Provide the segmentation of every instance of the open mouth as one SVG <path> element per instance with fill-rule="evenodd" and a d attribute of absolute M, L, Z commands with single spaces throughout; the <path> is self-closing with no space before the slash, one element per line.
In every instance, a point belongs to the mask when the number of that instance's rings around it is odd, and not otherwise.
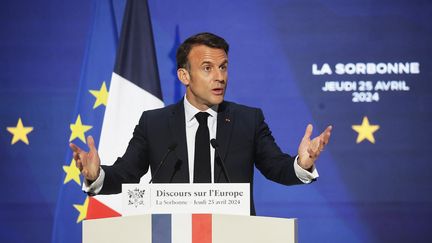
<path fill-rule="evenodd" d="M 216 95 L 223 95 L 224 91 L 224 88 L 214 88 L 213 90 L 212 88 L 212 93 Z"/>

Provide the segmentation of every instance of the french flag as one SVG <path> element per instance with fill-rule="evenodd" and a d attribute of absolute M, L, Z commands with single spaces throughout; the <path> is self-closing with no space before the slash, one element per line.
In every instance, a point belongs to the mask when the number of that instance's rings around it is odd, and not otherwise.
<path fill-rule="evenodd" d="M 102 164 L 107 165 L 113 164 L 115 160 L 125 152 L 129 141 L 132 136 L 135 125 L 137 124 L 143 111 L 164 107 L 161 90 L 149 10 L 147 1 L 141 0 L 128 0 L 126 4 L 125 8 L 120 39 L 118 46 L 115 66 L 110 85 L 109 95 L 102 126 L 98 150 Z M 86 219 L 102 218 L 120 216 L 122 205 L 120 195 L 99 195 L 90 198 Z M 150 172 L 141 179 L 149 180 Z"/>

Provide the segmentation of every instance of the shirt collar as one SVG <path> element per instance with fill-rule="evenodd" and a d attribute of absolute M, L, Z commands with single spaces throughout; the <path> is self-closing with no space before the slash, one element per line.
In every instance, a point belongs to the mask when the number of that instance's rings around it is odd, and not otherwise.
<path fill-rule="evenodd" d="M 197 113 L 201 112 L 202 111 L 195 107 L 187 100 L 186 95 L 184 97 L 184 105 L 186 121 L 189 122 L 193 119 Z M 215 105 L 203 112 L 206 112 L 210 114 L 210 116 L 214 117 L 218 117 L 217 116 L 218 105 Z"/>

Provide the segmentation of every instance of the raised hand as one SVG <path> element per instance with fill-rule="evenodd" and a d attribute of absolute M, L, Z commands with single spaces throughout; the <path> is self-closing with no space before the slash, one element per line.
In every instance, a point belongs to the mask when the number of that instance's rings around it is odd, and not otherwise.
<path fill-rule="evenodd" d="M 299 157 L 298 159 L 298 163 L 302 168 L 307 170 L 311 168 L 314 164 L 316 160 L 324 149 L 324 147 L 328 144 L 329 140 L 331 134 L 332 126 L 328 126 L 320 135 L 316 137 L 311 140 L 311 136 L 312 134 L 313 128 L 311 124 L 309 124 L 306 129 L 304 136 L 302 139 L 298 149 L 298 153 Z"/>
<path fill-rule="evenodd" d="M 72 143 L 69 145 L 73 152 L 73 157 L 76 162 L 76 165 L 79 169 L 87 181 L 94 181 L 98 178 L 100 171 L 100 159 L 97 150 L 96 151 L 94 140 L 92 136 L 88 136 L 87 141 L 89 152 L 84 151 L 76 145 Z"/>

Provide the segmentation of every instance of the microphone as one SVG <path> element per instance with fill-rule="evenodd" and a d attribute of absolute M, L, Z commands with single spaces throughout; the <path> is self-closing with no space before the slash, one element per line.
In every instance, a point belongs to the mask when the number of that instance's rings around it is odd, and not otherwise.
<path fill-rule="evenodd" d="M 223 172 L 229 184 L 231 181 L 225 167 L 223 159 L 219 152 L 219 145 L 216 140 L 217 139 L 211 139 L 210 142 L 211 146 L 215 149 L 216 153 L 218 156 L 220 160 L 220 164 Z"/>
<path fill-rule="evenodd" d="M 172 143 L 168 148 L 167 152 L 165 153 L 154 174 L 149 182 L 150 185 L 152 183 L 154 178 L 156 178 L 157 175 L 161 167 L 164 163 L 169 154 L 176 149 L 177 145 L 177 143 Z"/>

